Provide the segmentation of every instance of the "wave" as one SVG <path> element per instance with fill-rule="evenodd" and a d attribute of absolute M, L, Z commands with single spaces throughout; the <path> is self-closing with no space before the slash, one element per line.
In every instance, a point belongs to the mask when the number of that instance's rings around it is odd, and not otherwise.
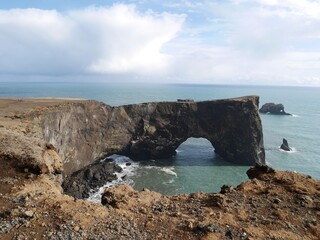
<path fill-rule="evenodd" d="M 280 148 L 281 147 L 280 145 L 277 147 L 273 147 L 265 148 L 265 151 L 279 151 L 289 153 L 294 153 L 299 151 L 294 147 L 292 147 L 290 146 L 291 151 L 286 151 Z"/>
<path fill-rule="evenodd" d="M 177 177 L 177 173 L 175 172 L 174 171 L 174 167 L 167 167 L 151 166 L 146 166 L 143 168 L 150 169 L 156 169 L 160 171 L 164 172 L 169 175 L 172 175 Z"/>
<path fill-rule="evenodd" d="M 163 182 L 164 185 L 169 185 L 175 182 L 175 179 L 171 179 L 168 181 Z"/>
<path fill-rule="evenodd" d="M 129 158 L 124 156 L 114 155 L 113 154 L 112 158 L 116 164 L 120 166 L 122 170 L 120 173 L 115 173 L 117 179 L 107 183 L 96 191 L 91 193 L 88 199 L 87 200 L 95 202 L 100 202 L 101 198 L 102 195 L 105 189 L 108 188 L 114 187 L 121 184 L 127 184 L 132 185 L 133 183 L 131 177 L 135 175 L 135 173 L 139 166 L 139 163 L 134 162 Z M 105 159 L 101 161 L 105 161 L 109 159 L 110 158 Z"/>
<path fill-rule="evenodd" d="M 177 178 L 177 174 L 178 173 L 174 172 L 174 167 L 166 167 L 168 168 L 165 167 L 161 169 L 160 170 L 170 175 L 176 176 Z"/>
<path fill-rule="evenodd" d="M 298 115 L 293 114 L 290 116 L 295 117 L 301 117 Z"/>

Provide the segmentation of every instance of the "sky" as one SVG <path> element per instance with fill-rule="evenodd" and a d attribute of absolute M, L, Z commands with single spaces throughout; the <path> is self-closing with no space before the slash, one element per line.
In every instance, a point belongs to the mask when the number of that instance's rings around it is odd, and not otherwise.
<path fill-rule="evenodd" d="M 0 1 L 0 81 L 29 81 L 33 80 L 54 81 L 104 81 L 165 83 L 272 85 L 320 86 L 320 0 L 201 0 L 197 1 L 179 0 L 175 1 L 163 0 L 94 1 L 84 0 L 24 0 Z"/>

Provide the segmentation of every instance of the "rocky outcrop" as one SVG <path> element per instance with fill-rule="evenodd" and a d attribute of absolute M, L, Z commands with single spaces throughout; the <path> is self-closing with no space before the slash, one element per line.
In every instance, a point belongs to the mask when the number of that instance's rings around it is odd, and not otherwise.
<path fill-rule="evenodd" d="M 200 137 L 208 139 L 214 147 L 216 152 L 226 160 L 242 164 L 253 164 L 256 162 L 264 161 L 264 154 L 261 124 L 257 111 L 258 105 L 258 97 L 245 97 L 242 98 L 212 101 L 180 103 L 181 102 L 161 103 L 154 103 L 138 105 L 129 105 L 123 107 L 131 118 L 136 120 L 136 136 L 131 140 L 130 144 L 124 153 L 134 158 L 152 158 L 169 156 L 175 153 L 175 149 L 186 140 L 191 137 Z"/>
<path fill-rule="evenodd" d="M 20 133 L 16 131 L 9 130 L 4 128 L 0 128 L 0 157 L 12 163 L 15 167 L 24 171 L 31 172 L 38 174 L 43 173 L 61 173 L 63 165 L 62 160 L 57 153 L 55 149 L 51 144 L 47 144 L 43 140 L 31 138 L 31 139 Z"/>
<path fill-rule="evenodd" d="M 240 164 L 247 164 L 252 165 L 258 162 L 264 163 L 265 159 L 261 121 L 258 112 L 259 97 L 254 96 L 213 101 L 191 102 L 155 102 L 113 107 L 94 101 L 83 101 L 66 104 L 62 106 L 50 108 L 40 114 L 31 113 L 30 117 L 39 119 L 43 130 L 43 136 L 45 140 L 55 146 L 64 161 L 64 172 L 69 174 L 80 169 L 94 161 L 115 153 L 121 154 L 135 159 L 158 158 L 170 156 L 175 154 L 175 150 L 182 143 L 190 137 L 205 138 L 209 140 L 217 153 L 226 160 Z"/>
<path fill-rule="evenodd" d="M 285 151 L 291 151 L 291 148 L 290 148 L 287 140 L 283 138 L 283 142 L 280 147 L 280 149 L 284 150 Z"/>
<path fill-rule="evenodd" d="M 251 168 L 247 171 L 247 176 L 251 179 L 259 178 L 261 175 L 266 174 L 274 174 L 275 172 L 276 171 L 272 168 L 266 165 L 262 164 L 255 164 L 257 165 Z"/>
<path fill-rule="evenodd" d="M 285 112 L 283 104 L 267 103 L 260 108 L 259 112 L 262 113 L 268 114 L 283 115 L 290 115 L 292 114 L 288 113 Z"/>
<path fill-rule="evenodd" d="M 63 194 L 60 181 L 61 161 L 60 154 L 65 154 L 73 161 L 61 144 L 56 144 L 56 148 L 42 140 L 43 132 L 44 115 L 54 113 L 67 116 L 67 110 L 73 109 L 69 123 L 81 124 L 83 109 L 98 113 L 97 106 L 106 107 L 96 102 L 85 101 L 41 99 L 31 100 L 0 100 L 0 239 L 159 239 L 313 239 L 318 240 L 320 235 L 319 219 L 320 201 L 320 181 L 304 175 L 288 171 L 280 172 L 261 164 L 248 171 L 249 180 L 236 187 L 224 186 L 219 193 L 196 193 L 165 196 L 145 189 L 139 192 L 123 185 L 106 191 L 103 198 L 103 205 L 77 199 Z M 76 137 L 88 136 L 84 134 L 85 127 L 76 124 L 79 128 L 67 133 L 57 131 L 55 134 L 71 134 Z M 71 130 L 64 125 L 69 121 L 62 120 L 60 126 L 67 130 Z M 85 145 L 85 150 L 96 149 Z M 86 143 L 84 139 L 79 139 L 79 143 Z M 88 173 L 90 177 L 95 178 L 95 174 Z M 86 133 L 91 133 L 89 126 Z M 100 118 L 96 116 L 89 120 Z M 248 108 L 238 108 L 243 110 Z"/>
<path fill-rule="evenodd" d="M 41 239 L 165 239 L 217 239 L 221 240 L 240 239 L 310 239 L 318 240 L 320 233 L 319 221 L 320 199 L 320 181 L 304 175 L 288 171 L 280 172 L 263 165 L 253 168 L 248 171 L 249 180 L 233 188 L 227 187 L 223 193 L 195 193 L 166 196 L 148 190 L 136 191 L 128 186 L 122 185 L 105 191 L 102 199 L 103 205 L 73 198 L 62 194 L 53 177 L 47 174 L 35 175 L 23 172 L 16 172 L 0 158 L 0 239 L 34 239 L 37 235 Z"/>
<path fill-rule="evenodd" d="M 117 179 L 116 172 L 121 172 L 122 168 L 113 162 L 100 162 L 96 163 L 93 163 L 78 171 L 73 173 L 65 179 L 62 185 L 63 189 L 64 189 L 64 193 L 79 199 L 88 198 L 91 191 L 96 190 L 101 187 L 107 183 Z"/>
<path fill-rule="evenodd" d="M 197 239 L 300 239 L 302 235 L 304 239 L 318 239 L 319 226 L 317 213 L 319 209 L 319 181 L 303 175 L 290 172 L 279 172 L 266 165 L 259 164 L 249 169 L 247 173 L 250 180 L 234 188 L 224 187 L 224 193 L 196 193 L 171 196 L 164 196 L 146 189 L 142 191 L 136 191 L 130 187 L 123 185 L 110 189 L 106 189 L 102 197 L 102 203 L 108 210 L 115 209 L 121 213 L 125 212 L 134 219 L 145 219 L 146 223 L 143 228 L 156 232 L 154 239 L 187 239 L 187 237 L 181 238 L 181 233 L 171 236 L 165 235 L 177 228 Z"/>
<path fill-rule="evenodd" d="M 21 168 L 29 168 L 34 172 L 43 173 L 47 172 L 56 173 L 63 171 L 65 176 L 70 174 L 88 165 L 96 160 L 101 159 L 112 154 L 117 153 L 136 159 L 167 157 L 175 153 L 175 149 L 186 140 L 191 137 L 202 137 L 208 139 L 214 147 L 216 152 L 226 160 L 241 164 L 254 164 L 258 162 L 264 163 L 265 159 L 261 121 L 258 112 L 258 97 L 253 96 L 239 98 L 198 102 L 155 102 L 114 107 L 95 101 L 76 99 L 1 99 L 0 104 L 1 111 L 0 116 L 1 123 L 0 130 L 0 155 L 12 159 L 20 159 L 16 164 Z"/>

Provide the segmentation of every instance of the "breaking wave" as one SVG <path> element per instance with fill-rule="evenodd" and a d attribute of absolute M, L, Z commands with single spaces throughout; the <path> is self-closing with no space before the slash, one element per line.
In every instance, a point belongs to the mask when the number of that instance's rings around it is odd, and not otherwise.
<path fill-rule="evenodd" d="M 155 169 L 159 171 L 161 171 L 169 175 L 172 175 L 177 177 L 177 173 L 174 171 L 174 167 L 167 167 L 151 166 L 146 166 L 143 168 L 148 169 Z"/>
<path fill-rule="evenodd" d="M 114 173 L 117 177 L 117 179 L 107 183 L 96 191 L 91 193 L 88 199 L 89 200 L 95 202 L 100 202 L 101 200 L 102 193 L 104 192 L 105 188 L 109 188 L 114 187 L 121 184 L 127 184 L 132 185 L 133 183 L 131 177 L 135 175 L 135 173 L 139 166 L 139 163 L 133 161 L 129 158 L 124 156 L 116 155 L 112 155 L 112 156 L 107 158 L 101 161 L 108 161 L 113 160 L 116 164 L 120 166 L 122 170 L 120 173 Z"/>
<path fill-rule="evenodd" d="M 290 153 L 294 153 L 299 152 L 295 149 L 297 148 L 291 147 L 290 146 L 291 151 L 286 151 L 280 148 L 280 147 L 279 145 L 279 149 L 281 152 Z"/>

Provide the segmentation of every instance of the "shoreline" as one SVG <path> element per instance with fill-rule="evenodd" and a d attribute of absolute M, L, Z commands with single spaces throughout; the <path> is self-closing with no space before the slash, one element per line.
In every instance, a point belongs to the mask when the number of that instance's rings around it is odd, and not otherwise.
<path fill-rule="evenodd" d="M 225 186 L 220 193 L 198 193 L 164 196 L 146 189 L 139 192 L 123 185 L 107 190 L 104 195 L 103 205 L 73 198 L 64 194 L 61 186 L 64 168 L 68 163 L 60 150 L 43 138 L 43 131 L 47 130 L 42 117 L 51 124 L 52 120 L 67 118 L 70 109 L 82 114 L 103 105 L 87 105 L 83 108 L 74 101 L 62 100 L 57 102 L 47 101 L 43 103 L 23 101 L 4 102 L 0 101 L 0 182 L 0 239 L 7 239 L 27 237 L 34 239 L 87 239 L 91 237 L 98 239 L 105 237 L 113 239 L 268 239 L 317 239 L 319 234 L 320 181 L 298 173 L 275 171 L 263 166 L 252 168 L 248 174 L 251 180 L 245 182 L 234 188 Z M 61 120 L 49 125 L 65 132 Z M 73 149 L 79 151 L 76 144 Z M 90 100 L 83 101 L 89 104 Z M 76 121 L 72 118 L 72 124 Z"/>

